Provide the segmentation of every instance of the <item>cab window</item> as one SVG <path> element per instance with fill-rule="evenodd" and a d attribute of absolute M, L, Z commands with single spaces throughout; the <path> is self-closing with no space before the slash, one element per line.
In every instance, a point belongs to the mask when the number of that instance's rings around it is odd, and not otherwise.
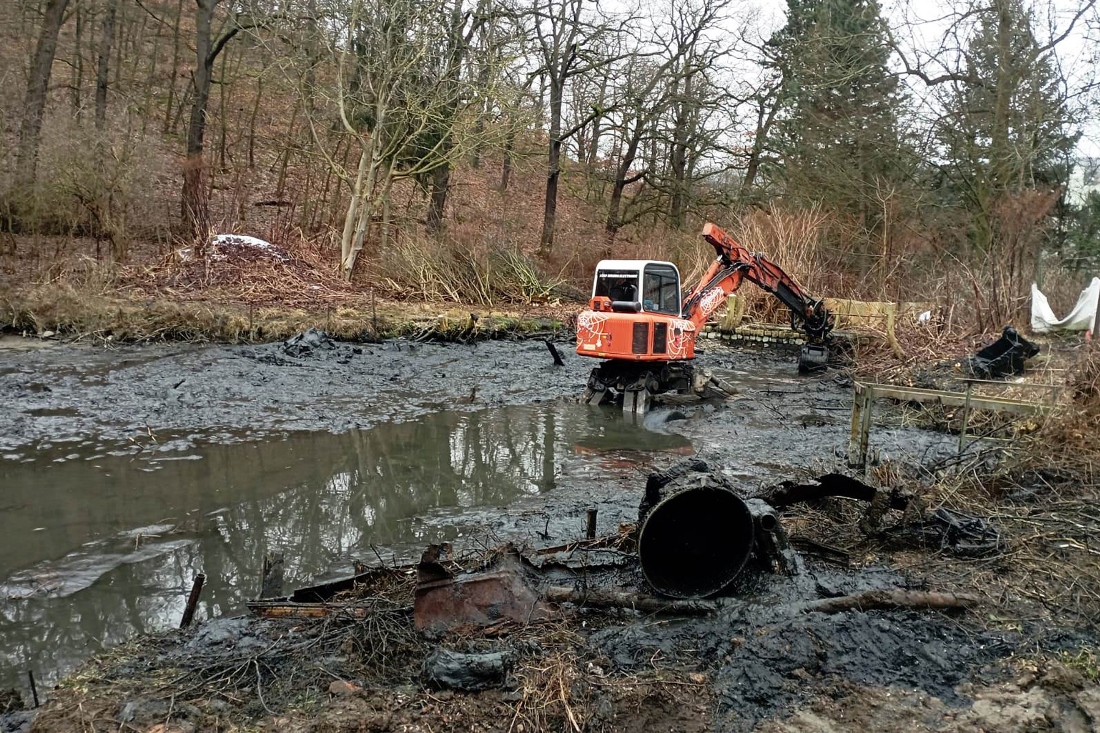
<path fill-rule="evenodd" d="M 595 286 L 594 295 L 607 297 L 614 301 L 636 302 L 638 298 L 637 293 L 638 271 L 624 271 L 602 270 L 598 272 Z"/>
<path fill-rule="evenodd" d="M 653 265 L 647 265 L 644 274 L 643 308 L 647 311 L 675 315 L 680 315 L 680 296 L 678 276 L 675 269 L 669 266 Z"/>

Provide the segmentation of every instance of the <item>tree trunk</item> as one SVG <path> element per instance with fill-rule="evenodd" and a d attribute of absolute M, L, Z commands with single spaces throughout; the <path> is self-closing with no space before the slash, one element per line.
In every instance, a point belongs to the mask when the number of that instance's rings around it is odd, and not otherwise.
<path fill-rule="evenodd" d="M 438 166 L 433 172 L 432 178 L 431 197 L 427 218 L 427 231 L 437 234 L 442 232 L 446 201 L 449 191 L 449 182 L 451 174 L 451 167 L 449 161 L 445 160 L 442 165 Z"/>
<path fill-rule="evenodd" d="M 47 93 L 59 32 L 69 0 L 48 0 L 30 72 L 25 96 L 23 117 L 20 129 L 16 177 L 18 183 L 31 185 L 35 182 L 41 129 Z"/>
<path fill-rule="evenodd" d="M 173 129 L 173 113 L 179 64 L 180 34 L 180 25 L 183 13 L 183 0 L 179 0 L 177 5 L 173 33 L 173 53 L 171 69 L 169 76 L 169 83 L 162 134 L 167 136 Z"/>
<path fill-rule="evenodd" d="M 697 103 L 692 97 L 692 73 L 684 76 L 682 99 L 676 108 L 672 146 L 669 163 L 673 181 L 669 209 L 670 222 L 674 228 L 681 228 L 684 224 L 687 205 L 687 168 L 692 115 L 692 105 Z"/>
<path fill-rule="evenodd" d="M 757 124 L 752 147 L 743 180 L 740 193 L 742 201 L 746 201 L 755 183 L 769 133 L 779 106 L 779 98 L 777 93 L 770 108 L 768 108 L 768 97 L 760 99 L 757 114 Z"/>
<path fill-rule="evenodd" d="M 509 187 L 513 163 L 513 153 L 516 135 L 514 129 L 508 133 L 503 153 L 503 157 L 501 169 L 500 191 L 505 192 Z"/>
<path fill-rule="evenodd" d="M 588 142 L 587 162 L 590 172 L 596 167 L 599 155 L 599 145 L 602 133 L 601 127 L 602 115 L 592 120 L 592 128 L 591 137 Z M 609 73 L 602 73 L 601 78 L 598 105 L 602 108 L 606 103 L 607 89 L 609 78 Z"/>
<path fill-rule="evenodd" d="M 195 32 L 196 62 L 193 74 L 192 104 L 188 129 L 184 170 L 184 179 L 181 197 L 181 217 L 185 230 L 193 236 L 204 235 L 209 225 L 209 208 L 208 194 L 205 183 L 204 142 L 209 97 L 212 83 L 212 70 L 215 59 L 211 52 L 211 27 L 213 15 L 219 0 L 196 0 Z"/>
<path fill-rule="evenodd" d="M 482 138 L 484 134 L 486 117 L 489 113 L 490 100 L 487 98 L 480 104 L 474 130 L 475 146 L 470 157 L 470 166 L 475 169 L 480 168 L 481 160 L 481 148 Z M 478 80 L 478 89 L 485 90 L 489 87 L 490 62 L 483 59 L 479 65 Z"/>
<path fill-rule="evenodd" d="M 95 109 L 95 126 L 98 133 L 102 134 L 105 129 L 108 96 L 109 62 L 113 40 L 115 20 L 118 0 L 109 0 L 103 23 L 97 65 Z"/>
<path fill-rule="evenodd" d="M 538 255 L 544 258 L 548 258 L 552 252 L 556 221 L 556 202 L 560 171 L 559 167 L 562 142 L 552 135 L 549 143 L 548 168 L 544 208 L 543 224 Z"/>
<path fill-rule="evenodd" d="M 563 98 L 563 80 L 551 78 L 550 83 L 550 119 L 548 161 L 544 209 L 543 224 L 538 253 L 540 257 L 548 258 L 552 252 L 556 219 L 557 192 L 560 175 L 560 161 L 562 144 L 561 135 L 561 121 Z"/>
<path fill-rule="evenodd" d="M 622 197 L 626 186 L 629 182 L 629 174 L 636 158 L 641 139 L 645 121 L 639 117 L 635 122 L 635 126 L 616 171 L 616 175 L 612 191 L 605 228 L 607 247 L 612 244 L 622 224 L 620 213 Z"/>
<path fill-rule="evenodd" d="M 83 53 L 85 16 L 82 4 L 78 2 L 74 9 L 75 22 L 73 46 L 73 59 L 71 63 L 72 80 L 70 88 L 71 102 L 75 119 L 80 120 L 82 115 L 82 100 L 81 96 L 83 83 L 84 61 Z"/>
<path fill-rule="evenodd" d="M 341 265 L 346 277 L 350 278 L 350 270 L 354 263 L 352 252 L 355 232 L 359 216 L 359 210 L 363 197 L 363 188 L 370 159 L 370 153 L 365 147 L 361 153 L 356 179 L 352 187 L 351 196 L 345 218 L 341 241 Z"/>

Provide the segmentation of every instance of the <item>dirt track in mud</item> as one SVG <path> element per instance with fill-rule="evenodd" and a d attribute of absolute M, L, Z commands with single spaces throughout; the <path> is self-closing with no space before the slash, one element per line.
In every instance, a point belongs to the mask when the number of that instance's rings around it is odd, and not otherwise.
<path fill-rule="evenodd" d="M 907 576 L 882 568 L 840 569 L 810 561 L 807 574 L 797 578 L 762 578 L 705 620 L 622 616 L 600 622 L 576 652 L 612 680 L 658 668 L 674 683 L 661 694 L 608 692 L 586 727 L 614 730 L 751 730 L 824 731 L 866 729 L 992 730 L 1019 727 L 1091 730 L 1100 718 L 1100 701 L 1081 680 L 1057 678 L 1013 665 L 1013 656 L 1096 644 L 1087 634 L 1065 630 L 983 628 L 979 618 L 910 611 L 801 615 L 796 610 L 801 601 L 872 588 L 920 586 L 920 573 Z M 0 457 L 11 467 L 49 450 L 62 455 L 101 451 L 133 456 L 187 452 L 198 444 L 263 441 L 303 431 L 347 431 L 410 421 L 441 411 L 476 413 L 539 403 L 571 405 L 592 363 L 567 354 L 565 367 L 554 368 L 544 345 L 537 341 L 447 345 L 406 343 L 336 344 L 293 355 L 279 344 L 249 347 L 124 346 L 110 349 L 57 345 L 28 349 L 19 341 L 0 345 Z M 710 348 L 701 358 L 738 391 L 734 399 L 716 403 L 671 401 L 654 409 L 645 419 L 645 433 L 682 437 L 649 450 L 635 435 L 636 449 L 621 446 L 554 460 L 550 490 L 515 494 L 495 506 L 470 506 L 422 519 L 423 525 L 444 524 L 455 535 L 551 545 L 579 537 L 586 508 L 597 507 L 601 532 L 635 519 L 644 475 L 693 451 L 750 489 L 779 480 L 821 473 L 836 467 L 847 441 L 850 387 L 838 372 L 800 379 L 790 354 Z M 386 710 L 375 718 L 378 730 L 507 729 L 508 692 L 424 699 L 410 687 L 330 704 L 329 729 L 359 730 L 341 716 L 362 722 L 370 706 Z M 901 461 L 925 461 L 951 452 L 952 438 L 914 429 L 880 429 L 874 435 L 878 450 Z M 120 700 L 112 726 L 125 722 L 143 730 L 165 714 L 154 699 Z M 211 723 L 208 709 L 182 705 L 183 722 L 202 729 Z M 263 627 L 236 630 L 224 653 L 236 654 L 238 642 L 263 640 Z M 132 711 L 153 710 L 148 720 L 116 718 L 128 702 Z M 383 555 L 409 556 L 414 544 L 377 547 Z M 265 707 L 252 709 L 262 728 L 274 725 Z M 289 729 L 311 729 L 305 722 L 283 715 Z M 600 420 L 623 418 L 604 408 Z M 334 567 L 346 565 L 348 556 L 331 559 Z M 183 639 L 209 634 L 201 628 Z"/>

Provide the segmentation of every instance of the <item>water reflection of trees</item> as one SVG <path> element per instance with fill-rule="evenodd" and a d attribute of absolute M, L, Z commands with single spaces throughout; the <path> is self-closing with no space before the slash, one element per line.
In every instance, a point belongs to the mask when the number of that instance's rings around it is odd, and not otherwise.
<path fill-rule="evenodd" d="M 430 415 L 414 421 L 335 435 L 313 433 L 292 435 L 286 441 L 201 448 L 203 460 L 165 461 L 151 474 L 148 461 L 119 458 L 0 468 L 14 503 L 29 506 L 3 518 L 18 536 L 0 534 L 4 543 L 32 538 L 31 562 L 57 558 L 92 539 L 115 552 L 127 543 L 190 539 L 187 545 L 137 563 L 124 560 L 88 589 L 67 597 L 0 601 L 0 686 L 15 683 L 27 663 L 46 676 L 102 644 L 116 643 L 128 635 L 176 623 L 194 573 L 208 573 L 202 612 L 214 616 L 240 609 L 243 600 L 256 594 L 263 553 L 283 549 L 291 582 L 318 576 L 350 556 L 370 556 L 369 546 L 431 541 L 447 530 L 410 521 L 418 516 L 455 507 L 505 504 L 520 495 L 548 490 L 554 486 L 556 466 L 563 451 L 571 452 L 573 440 L 602 430 L 590 411 L 573 406 L 549 405 Z M 140 539 L 116 533 L 164 521 L 176 525 L 169 537 Z M 43 532 L 28 534 L 35 526 L 46 526 Z M 64 560 L 45 563 L 63 567 Z"/>

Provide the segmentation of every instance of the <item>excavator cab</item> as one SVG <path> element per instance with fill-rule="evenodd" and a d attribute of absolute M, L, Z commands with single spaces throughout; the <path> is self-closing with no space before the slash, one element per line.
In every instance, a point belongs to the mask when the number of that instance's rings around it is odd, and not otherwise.
<path fill-rule="evenodd" d="M 680 315 L 681 298 L 679 273 L 674 264 L 666 262 L 639 260 L 604 260 L 597 265 L 592 294 L 593 300 L 606 298 L 611 301 L 611 310 L 618 312 L 648 312 L 676 316 Z"/>
<path fill-rule="evenodd" d="M 635 361 L 663 361 L 692 358 L 694 339 L 684 337 L 695 330 L 694 324 L 681 317 L 680 275 L 674 264 L 668 262 L 645 260 L 604 260 L 597 265 L 589 308 L 578 317 L 578 353 L 587 356 Z"/>

